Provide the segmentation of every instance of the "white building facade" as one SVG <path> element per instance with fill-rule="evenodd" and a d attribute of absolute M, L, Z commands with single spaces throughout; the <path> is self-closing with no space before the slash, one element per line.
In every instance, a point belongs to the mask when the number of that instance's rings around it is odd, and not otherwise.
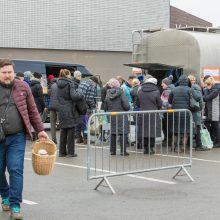
<path fill-rule="evenodd" d="M 125 74 L 129 71 L 123 64 L 131 61 L 132 42 L 131 37 L 132 30 L 152 27 L 156 26 L 164 28 L 168 28 L 170 24 L 170 4 L 169 0 L 140 0 L 136 1 L 130 0 L 85 0 L 81 1 L 77 0 L 2 0 L 0 3 L 0 43 L 1 57 L 9 57 L 15 59 L 34 59 L 58 61 L 62 62 L 81 63 L 85 65 L 95 74 L 100 74 L 104 77 L 118 73 Z"/>

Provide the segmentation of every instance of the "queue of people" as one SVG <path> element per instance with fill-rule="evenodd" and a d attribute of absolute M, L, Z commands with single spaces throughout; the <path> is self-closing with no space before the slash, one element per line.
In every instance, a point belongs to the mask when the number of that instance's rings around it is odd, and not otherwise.
<path fill-rule="evenodd" d="M 218 105 L 217 102 L 219 97 L 220 85 L 216 83 L 213 77 L 207 75 L 204 79 L 204 86 L 203 88 L 197 83 L 194 75 L 183 75 L 178 79 L 177 86 L 174 86 L 172 74 L 162 80 L 158 86 L 157 79 L 148 74 L 140 81 L 134 75 L 130 76 L 125 80 L 120 76 L 110 79 L 103 88 L 101 92 L 101 109 L 105 111 L 129 111 L 150 110 L 187 109 L 192 111 L 194 124 L 195 150 L 205 150 L 202 145 L 200 135 L 201 126 L 204 123 L 208 128 L 215 147 L 220 146 L 220 141 L 218 133 L 220 132 Z M 48 77 L 49 87 L 50 103 L 48 107 L 50 111 L 51 120 L 51 134 L 53 142 L 58 143 L 56 135 L 57 119 L 61 128 L 61 132 L 59 144 L 60 148 L 59 156 L 64 157 L 77 156 L 75 153 L 75 143 L 87 144 L 87 130 L 88 118 L 90 114 L 96 111 L 96 86 L 99 80 L 94 76 L 85 81 L 81 82 L 81 72 L 75 71 L 72 78 L 70 70 L 61 70 L 58 80 L 51 75 Z M 189 123 L 184 124 L 184 120 L 189 121 L 189 116 L 185 117 L 183 113 L 179 114 L 175 113 L 173 118 L 167 114 L 163 114 L 160 118 L 151 118 L 150 135 L 149 135 L 146 116 L 144 121 L 144 138 L 141 130 L 143 126 L 140 117 L 138 118 L 136 132 L 138 129 L 137 145 L 139 149 L 143 147 L 145 153 L 154 153 L 155 139 L 161 136 L 161 121 L 165 142 L 170 146 L 174 143 L 172 151 L 176 151 L 178 141 L 180 145 L 180 152 L 185 151 L 183 146 L 187 146 L 190 129 Z M 62 80 L 68 81 L 68 88 L 72 88 L 77 94 L 81 96 L 81 100 L 86 103 L 87 112 L 81 114 L 73 104 L 71 112 L 69 108 L 63 108 L 66 97 L 62 100 L 60 96 L 64 92 L 64 87 L 57 88 Z M 37 73 L 34 73 L 32 80 L 28 82 L 31 87 L 40 114 L 46 108 L 38 103 L 42 103 L 42 93 L 36 90 L 36 84 L 39 91 L 43 89 L 39 87 L 41 75 Z M 112 98 L 109 98 L 110 91 L 114 90 L 124 94 L 126 98 L 123 97 L 123 105 Z M 200 111 L 193 111 L 190 107 L 190 95 L 200 104 Z M 113 129 L 115 122 L 111 121 L 112 134 L 110 146 L 114 155 L 114 145 L 116 138 Z M 66 126 L 70 128 L 70 122 L 69 117 L 75 117 L 71 129 L 69 137 L 63 130 Z M 125 149 L 128 145 L 128 133 L 125 131 L 126 125 L 123 130 L 126 145 Z M 70 102 L 78 102 L 80 98 L 76 99 L 70 96 Z M 159 123 L 153 129 L 155 119 Z M 116 81 L 118 82 L 116 87 L 111 83 Z M 151 151 L 147 150 L 149 143 Z M 59 119 L 58 112 L 62 112 Z M 129 105 L 129 110 L 124 106 Z M 63 119 L 64 115 L 66 115 L 66 120 Z M 119 128 L 118 134 L 122 133 Z M 111 101 L 111 106 L 107 104 Z M 116 101 L 116 105 L 112 104 Z M 21 74 L 20 72 L 17 77 Z"/>

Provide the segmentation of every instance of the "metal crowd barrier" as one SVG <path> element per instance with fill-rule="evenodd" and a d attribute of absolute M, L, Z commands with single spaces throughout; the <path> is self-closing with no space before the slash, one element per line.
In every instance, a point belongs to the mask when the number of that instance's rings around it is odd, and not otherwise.
<path fill-rule="evenodd" d="M 192 113 L 188 110 L 180 109 L 172 110 L 145 111 L 127 112 L 106 112 L 96 113 L 91 116 L 88 121 L 88 138 L 87 161 L 87 180 L 97 179 L 101 179 L 95 189 L 98 189 L 104 180 L 114 195 L 115 191 L 109 181 L 109 177 L 140 173 L 161 170 L 174 169 L 178 169 L 177 173 L 172 177 L 174 178 L 179 175 L 183 170 L 192 182 L 193 179 L 185 167 L 192 167 L 192 150 L 193 124 Z"/>

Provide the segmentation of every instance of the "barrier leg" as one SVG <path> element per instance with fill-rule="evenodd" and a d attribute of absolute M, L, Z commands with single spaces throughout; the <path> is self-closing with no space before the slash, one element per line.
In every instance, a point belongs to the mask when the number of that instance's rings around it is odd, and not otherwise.
<path fill-rule="evenodd" d="M 183 170 L 189 178 L 191 181 L 192 183 L 194 180 L 184 166 L 182 166 L 173 177 L 174 180 L 176 176 L 178 176 L 179 173 Z"/>
<path fill-rule="evenodd" d="M 115 192 L 113 188 L 110 183 L 106 177 L 103 177 L 101 180 L 94 189 L 95 190 L 97 190 L 100 185 L 101 185 L 103 181 L 105 181 L 107 185 L 110 189 L 113 195 L 114 193 L 115 195 Z"/>

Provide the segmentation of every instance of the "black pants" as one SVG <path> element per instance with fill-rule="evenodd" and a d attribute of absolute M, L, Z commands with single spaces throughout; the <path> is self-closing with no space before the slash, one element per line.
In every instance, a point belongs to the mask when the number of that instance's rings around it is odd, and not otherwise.
<path fill-rule="evenodd" d="M 75 152 L 75 127 L 71 127 L 73 128 L 61 128 L 60 133 L 60 137 L 59 154 L 62 155 L 66 155 L 67 153 L 73 155 Z"/>
<path fill-rule="evenodd" d="M 128 140 L 127 134 L 125 135 L 120 134 L 119 136 L 120 146 L 121 153 L 126 152 L 127 142 L 127 138 Z M 116 153 L 116 148 L 117 142 L 116 144 L 117 139 L 116 134 L 111 134 L 110 147 L 111 154 L 112 153 Z"/>
<path fill-rule="evenodd" d="M 148 151 L 149 149 L 150 147 L 150 149 L 154 148 L 155 142 L 155 138 L 144 138 L 144 151 Z"/>
<path fill-rule="evenodd" d="M 208 129 L 210 133 L 211 138 L 214 144 L 218 143 L 219 145 L 220 141 L 220 122 L 216 121 L 206 121 L 205 124 Z"/>
<path fill-rule="evenodd" d="M 200 133 L 201 127 L 202 126 L 198 125 L 196 127 L 197 131 L 196 129 L 195 139 L 196 143 L 196 148 L 202 148 L 201 138 Z"/>

